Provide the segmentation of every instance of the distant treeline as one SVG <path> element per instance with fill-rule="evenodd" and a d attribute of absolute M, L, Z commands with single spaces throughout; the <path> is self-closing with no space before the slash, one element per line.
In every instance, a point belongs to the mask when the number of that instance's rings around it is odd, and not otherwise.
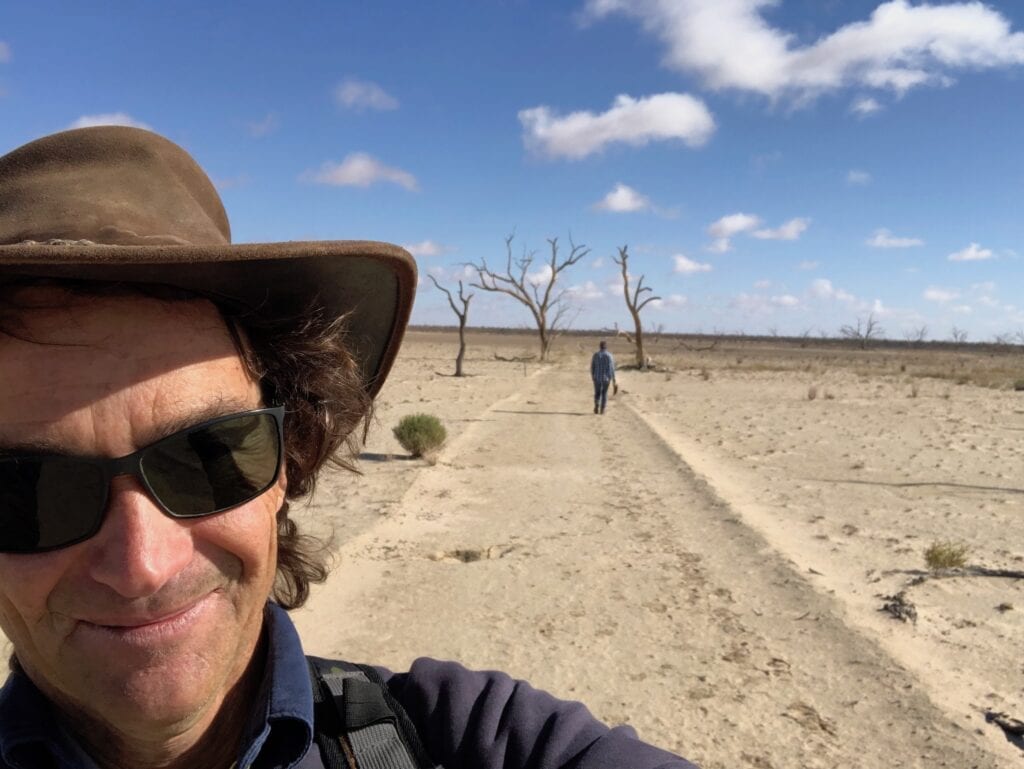
<path fill-rule="evenodd" d="M 809 334 L 801 336 L 769 335 L 751 335 L 739 333 L 687 333 L 646 331 L 645 334 L 653 354 L 660 342 L 705 345 L 715 341 L 721 344 L 759 344 L 785 346 L 808 347 L 823 349 L 862 349 L 861 340 Z M 969 350 L 973 352 L 1020 354 L 1024 349 L 1024 344 L 1014 342 L 970 341 L 957 342 L 949 340 L 919 341 L 880 338 L 869 340 L 866 350 L 927 350 L 946 351 Z M 534 336 L 537 330 L 525 327 L 466 326 L 466 332 L 472 333 L 513 336 L 517 335 Z M 570 329 L 560 332 L 560 336 L 568 337 L 615 340 L 616 332 L 611 329 Z M 410 325 L 408 330 L 425 332 L 459 333 L 455 325 Z M 621 344 L 629 345 L 624 338 Z"/>

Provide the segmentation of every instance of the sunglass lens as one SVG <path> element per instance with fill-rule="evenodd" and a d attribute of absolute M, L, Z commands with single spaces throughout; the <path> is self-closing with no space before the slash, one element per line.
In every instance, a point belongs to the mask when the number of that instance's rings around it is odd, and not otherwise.
<path fill-rule="evenodd" d="M 107 485 L 102 469 L 97 466 L 71 458 L 48 457 L 36 459 L 13 459 L 0 461 L 0 552 L 35 552 L 67 545 L 92 535 L 100 526 L 105 508 Z"/>
<path fill-rule="evenodd" d="M 179 517 L 197 517 L 225 510 L 247 502 L 267 490 L 277 478 L 280 450 L 277 423 L 272 413 L 241 415 L 174 435 L 149 448 L 140 460 L 142 473 L 153 494 L 172 515 Z"/>

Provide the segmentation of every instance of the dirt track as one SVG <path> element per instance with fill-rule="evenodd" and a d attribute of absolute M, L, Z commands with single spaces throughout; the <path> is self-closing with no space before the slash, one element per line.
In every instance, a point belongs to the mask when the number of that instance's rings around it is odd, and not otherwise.
<path fill-rule="evenodd" d="M 847 609 L 771 546 L 673 448 L 672 427 L 643 410 L 624 392 L 603 417 L 590 414 L 589 395 L 577 372 L 550 367 L 498 382 L 494 401 L 474 390 L 472 380 L 441 382 L 450 392 L 418 397 L 434 406 L 444 402 L 463 421 L 436 464 L 401 461 L 365 463 L 365 478 L 340 477 L 327 483 L 315 515 L 332 514 L 342 540 L 339 570 L 297 617 L 308 651 L 402 667 L 418 655 L 456 659 L 472 667 L 503 669 L 564 697 L 582 699 L 606 722 L 631 722 L 643 737 L 714 769 L 741 767 L 1000 767 L 1020 758 L 1016 749 L 961 727 L 931 702 L 920 683 L 875 642 L 845 620 Z M 418 404 L 415 377 L 395 384 L 385 416 Z"/>

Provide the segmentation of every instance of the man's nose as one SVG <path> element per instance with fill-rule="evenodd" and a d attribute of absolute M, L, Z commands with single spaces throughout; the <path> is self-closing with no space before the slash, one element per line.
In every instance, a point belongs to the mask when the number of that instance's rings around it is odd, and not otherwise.
<path fill-rule="evenodd" d="M 139 598 L 154 594 L 186 567 L 193 557 L 194 545 L 189 524 L 170 517 L 159 508 L 136 478 L 129 476 L 119 476 L 112 479 L 104 522 L 98 534 L 90 541 L 92 553 L 90 571 L 93 579 L 108 586 L 126 598 Z"/>

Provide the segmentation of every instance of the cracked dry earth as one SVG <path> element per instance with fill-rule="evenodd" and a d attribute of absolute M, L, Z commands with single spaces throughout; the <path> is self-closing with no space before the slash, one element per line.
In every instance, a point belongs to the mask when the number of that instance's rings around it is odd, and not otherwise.
<path fill-rule="evenodd" d="M 981 736 L 935 705 L 918 679 L 866 633 L 846 621 L 846 607 L 773 548 L 673 447 L 672 437 L 625 394 L 611 401 L 604 417 L 591 414 L 587 380 L 574 370 L 546 367 L 515 377 L 491 364 L 477 380 L 436 379 L 432 396 L 401 358 L 359 477 L 339 474 L 327 480 L 307 517 L 334 527 L 340 565 L 296 618 L 308 652 L 404 668 L 418 655 L 457 659 L 470 667 L 502 669 L 562 697 L 582 700 L 606 723 L 631 723 L 645 740 L 673 750 L 708 769 L 989 768 L 1017 765 L 1021 753 Z M 422 408 L 447 418 L 454 435 L 435 463 L 388 460 L 387 428 L 397 415 Z"/>

